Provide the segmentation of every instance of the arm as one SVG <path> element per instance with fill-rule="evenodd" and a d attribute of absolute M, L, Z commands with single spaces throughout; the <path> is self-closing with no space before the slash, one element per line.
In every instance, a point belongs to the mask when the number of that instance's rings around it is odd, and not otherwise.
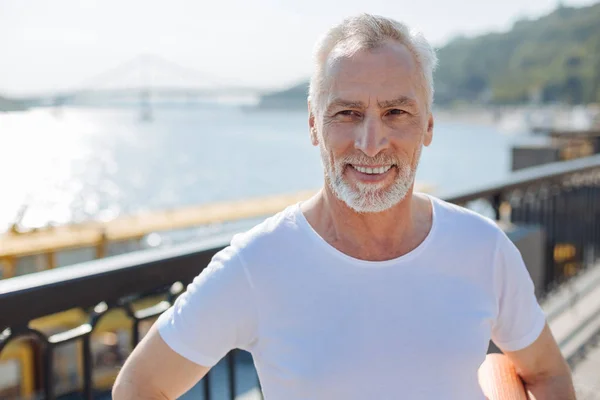
<path fill-rule="evenodd" d="M 128 358 L 117 378 L 112 390 L 112 397 L 116 400 L 131 400 L 176 399 L 186 392 L 209 371 L 209 368 L 196 364 L 173 351 L 161 337 L 154 324 L 148 333 Z"/>
<path fill-rule="evenodd" d="M 524 382 L 527 392 L 532 400 L 576 400 L 575 393 L 569 367 L 564 359 L 548 326 L 546 324 L 541 334 L 531 345 L 523 349 L 515 351 L 505 351 L 506 355 L 514 365 L 517 372 Z"/>
<path fill-rule="evenodd" d="M 257 312 L 254 294 L 245 267 L 235 249 L 230 246 L 216 254 L 208 265 L 187 288 L 186 292 L 177 298 L 174 305 L 163 313 L 144 338 L 128 358 L 116 381 L 113 391 L 113 397 L 117 400 L 150 399 L 174 399 L 185 393 L 199 380 L 224 356 L 233 349 L 238 348 L 247 350 L 251 349 L 256 337 Z"/>
<path fill-rule="evenodd" d="M 498 299 L 498 314 L 492 328 L 492 339 L 512 363 L 517 373 L 523 381 L 532 400 L 574 400 L 575 396 L 569 368 L 546 322 L 546 317 L 535 296 L 533 283 L 518 249 L 505 235 L 500 234 L 496 255 L 495 291 Z"/>

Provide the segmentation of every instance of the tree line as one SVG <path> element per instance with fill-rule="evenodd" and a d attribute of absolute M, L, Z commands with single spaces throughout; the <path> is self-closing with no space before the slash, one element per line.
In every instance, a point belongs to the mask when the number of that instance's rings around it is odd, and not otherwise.
<path fill-rule="evenodd" d="M 532 101 L 547 103 L 558 102 L 572 104 L 600 102 L 600 3 L 580 8 L 560 7 L 550 14 L 535 20 L 521 20 L 515 23 L 510 31 L 503 33 L 492 33 L 473 38 L 456 38 L 438 50 L 439 66 L 435 76 L 436 90 L 436 103 L 441 104 L 460 102 L 473 102 L 503 104 L 520 103 Z"/>

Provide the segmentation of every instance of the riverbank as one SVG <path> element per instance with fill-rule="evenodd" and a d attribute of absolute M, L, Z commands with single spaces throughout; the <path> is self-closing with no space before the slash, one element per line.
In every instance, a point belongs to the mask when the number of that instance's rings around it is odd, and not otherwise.
<path fill-rule="evenodd" d="M 23 111 L 27 109 L 29 107 L 27 107 L 19 101 L 0 96 L 0 112 L 6 112 Z"/>
<path fill-rule="evenodd" d="M 449 108 L 445 107 L 434 107 L 434 115 L 437 122 L 493 126 L 501 132 L 515 134 L 526 134 L 538 131 L 561 130 L 588 130 L 600 126 L 600 105 L 594 104 L 573 106 L 558 104 L 548 105 L 525 104 L 521 105 L 493 106 L 478 106 L 468 105 Z"/>

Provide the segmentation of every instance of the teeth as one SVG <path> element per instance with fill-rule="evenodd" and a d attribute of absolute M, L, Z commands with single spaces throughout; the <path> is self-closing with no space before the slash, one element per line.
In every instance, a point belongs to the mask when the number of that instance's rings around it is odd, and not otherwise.
<path fill-rule="evenodd" d="M 391 165 L 388 165 L 390 166 L 386 166 L 377 168 L 366 168 L 357 166 L 353 166 L 354 168 L 360 172 L 368 174 L 382 174 L 388 171 L 391 167 Z"/>

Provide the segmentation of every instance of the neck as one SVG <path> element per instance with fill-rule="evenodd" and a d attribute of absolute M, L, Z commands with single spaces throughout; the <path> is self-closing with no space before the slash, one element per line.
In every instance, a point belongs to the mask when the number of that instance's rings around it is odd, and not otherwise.
<path fill-rule="evenodd" d="M 431 226 L 431 213 L 429 200 L 413 194 L 412 186 L 403 200 L 389 209 L 378 213 L 357 213 L 334 195 L 327 185 L 312 199 L 303 204 L 302 210 L 308 221 L 318 234 L 332 246 L 352 257 L 374 261 L 379 261 L 398 257 L 409 252 L 419 245 L 426 236 Z"/>

